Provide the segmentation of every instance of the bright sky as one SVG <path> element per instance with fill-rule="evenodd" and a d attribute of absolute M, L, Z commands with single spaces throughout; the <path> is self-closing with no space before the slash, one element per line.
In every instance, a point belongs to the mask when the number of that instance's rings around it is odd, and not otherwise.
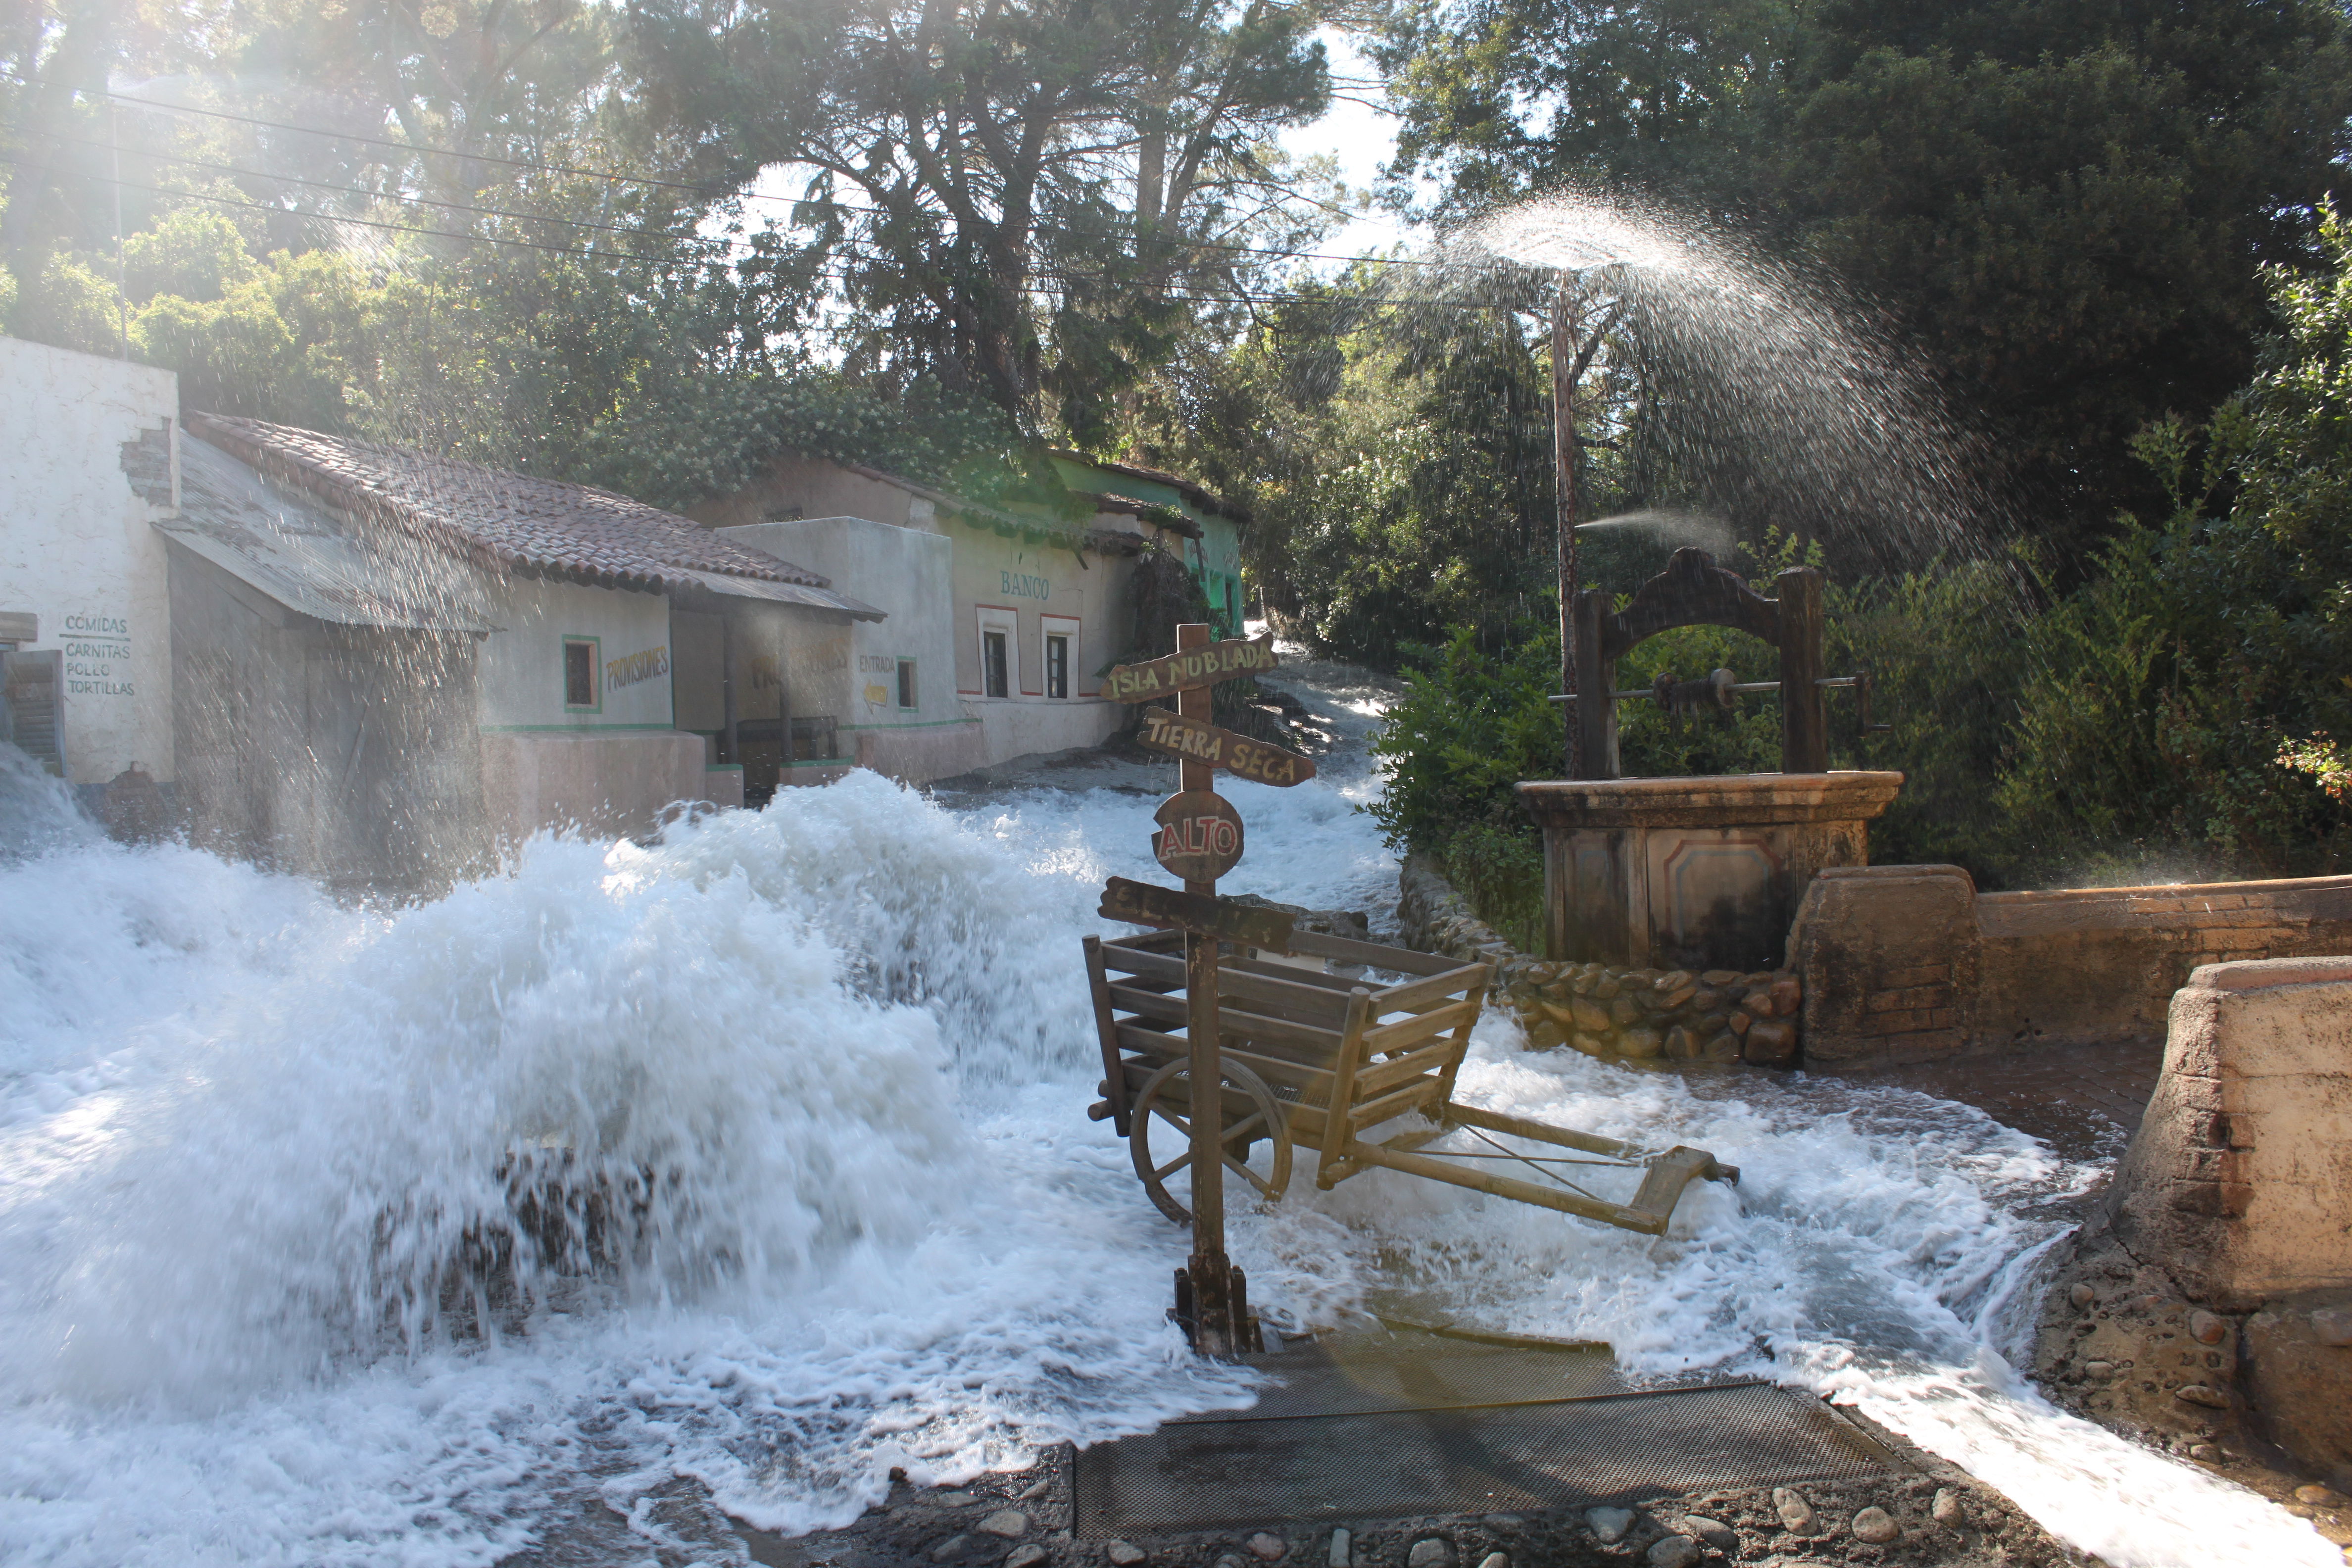
<path fill-rule="evenodd" d="M 1318 35 L 1328 48 L 1337 94 L 1328 113 L 1318 121 L 1283 133 L 1277 140 L 1294 156 L 1336 155 L 1345 182 L 1360 197 L 1368 192 L 1395 149 L 1395 118 L 1379 105 L 1385 103 L 1376 68 L 1344 34 L 1327 28 Z M 1322 248 L 1349 257 L 1389 249 L 1408 234 L 1390 213 L 1373 208 L 1364 217 L 1334 233 Z M 1315 269 L 1328 274 L 1339 264 L 1323 263 Z"/>

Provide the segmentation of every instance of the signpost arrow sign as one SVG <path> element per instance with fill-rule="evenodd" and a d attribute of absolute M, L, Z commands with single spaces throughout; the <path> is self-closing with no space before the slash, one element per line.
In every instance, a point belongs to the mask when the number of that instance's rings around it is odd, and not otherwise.
<path fill-rule="evenodd" d="M 1150 700 L 1171 693 L 1195 689 L 1243 676 L 1268 672 L 1278 665 L 1270 633 L 1250 640 L 1230 639 L 1187 649 L 1138 665 L 1114 667 L 1104 675 L 1100 693 L 1110 700 L 1127 702 Z"/>
<path fill-rule="evenodd" d="M 1140 745 L 1183 760 L 1224 768 L 1237 776 L 1284 788 L 1315 778 L 1317 770 L 1311 759 L 1275 745 L 1154 707 L 1145 709 L 1136 738 Z"/>
<path fill-rule="evenodd" d="M 1295 917 L 1285 911 L 1192 894 L 1112 876 L 1105 885 L 1098 911 L 1103 918 L 1139 924 L 1177 928 L 1277 953 L 1288 954 Z"/>

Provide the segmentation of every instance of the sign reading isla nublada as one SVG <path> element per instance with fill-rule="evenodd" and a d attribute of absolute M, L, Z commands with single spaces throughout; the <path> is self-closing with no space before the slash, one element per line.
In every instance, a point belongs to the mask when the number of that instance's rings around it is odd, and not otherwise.
<path fill-rule="evenodd" d="M 1279 747 L 1155 707 L 1145 710 L 1136 739 L 1141 746 L 1182 759 L 1225 769 L 1236 776 L 1272 785 L 1286 787 L 1315 778 L 1317 769 L 1312 760 Z"/>
<path fill-rule="evenodd" d="M 1112 667 L 1102 679 L 1101 696 L 1125 703 L 1149 700 L 1163 695 L 1207 687 L 1242 676 L 1268 672 L 1278 666 L 1269 633 L 1254 639 L 1229 639 L 1179 652 L 1138 665 Z"/>

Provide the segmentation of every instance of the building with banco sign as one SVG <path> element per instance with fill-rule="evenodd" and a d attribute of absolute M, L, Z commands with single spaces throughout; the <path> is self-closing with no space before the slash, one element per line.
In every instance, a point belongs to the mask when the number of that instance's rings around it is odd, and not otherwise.
<path fill-rule="evenodd" d="M 1129 711 L 1100 694 L 1100 673 L 1123 658 L 1162 651 L 1132 649 L 1131 578 L 1139 557 L 1155 549 L 1180 559 L 1201 583 L 1223 631 L 1238 636 L 1240 615 L 1239 531 L 1247 515 L 1176 477 L 1057 451 L 1050 456 L 1066 486 L 1095 505 L 1085 524 L 1006 511 L 857 464 L 789 457 L 745 489 L 688 511 L 721 532 L 806 562 L 891 613 L 883 624 L 859 628 L 857 760 L 900 777 L 934 778 L 1025 755 L 1097 745 L 1125 726 Z M 898 575 L 874 554 L 859 563 L 813 538 L 887 540 L 892 531 L 945 541 L 945 589 L 885 600 L 884 582 Z M 917 704 L 898 707 L 898 672 L 911 667 Z"/>
<path fill-rule="evenodd" d="M 753 489 L 683 518 L 611 493 L 321 432 L 180 411 L 171 373 L 37 343 L 0 342 L 0 723 L 8 738 L 107 815 L 346 886 L 425 886 L 485 864 L 501 844 L 551 826 L 642 835 L 679 802 L 759 803 L 785 784 L 823 783 L 861 764 L 913 783 L 1102 742 L 1130 717 L 1098 684 L 1110 663 L 1162 651 L 1131 647 L 1137 563 L 1152 552 L 1191 571 L 1219 614 L 1239 611 L 1238 512 L 1173 476 L 1055 455 L 1064 481 L 1095 508 L 1085 522 L 1002 510 L 849 464 L 786 463 Z"/>

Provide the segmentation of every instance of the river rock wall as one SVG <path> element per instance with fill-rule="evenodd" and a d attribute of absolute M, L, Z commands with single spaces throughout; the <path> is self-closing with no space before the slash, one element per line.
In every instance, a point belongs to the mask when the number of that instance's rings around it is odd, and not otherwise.
<path fill-rule="evenodd" d="M 1401 871 L 1400 921 L 1407 944 L 1419 950 L 1497 965 L 1496 1003 L 1514 1011 L 1536 1049 L 1569 1047 L 1602 1058 L 1794 1066 L 1800 1061 L 1802 985 L 1792 971 L 1668 970 L 1547 961 L 1521 952 L 1475 915 L 1427 856 L 1409 855 Z"/>

